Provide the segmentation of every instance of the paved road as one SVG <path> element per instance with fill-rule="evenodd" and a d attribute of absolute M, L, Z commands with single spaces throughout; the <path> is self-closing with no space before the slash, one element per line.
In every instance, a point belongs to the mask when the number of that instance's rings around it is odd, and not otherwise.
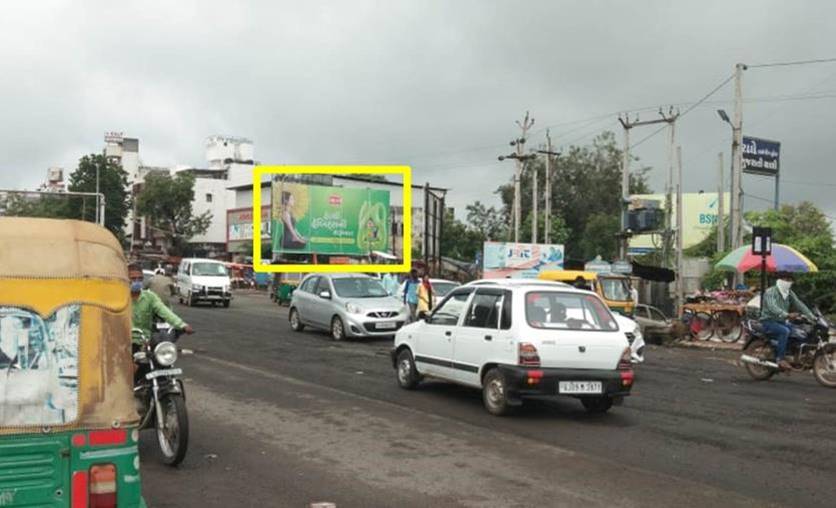
<path fill-rule="evenodd" d="M 639 369 L 633 396 L 604 416 L 588 416 L 577 401 L 570 399 L 527 406 L 515 417 L 495 418 L 483 411 L 479 392 L 441 383 L 427 383 L 412 393 L 397 388 L 387 354 L 391 341 L 333 343 L 322 332 L 291 332 L 286 321 L 286 309 L 280 309 L 261 295 L 239 295 L 230 309 L 178 307 L 177 311 L 199 331 L 182 343 L 197 352 L 179 362 L 185 370 L 192 432 L 189 456 L 178 470 L 167 469 L 156 462 L 153 432 L 142 435 L 143 492 L 151 507 L 307 506 L 311 502 L 330 501 L 340 507 L 411 506 L 757 506 L 771 505 L 832 506 L 836 495 L 836 392 L 817 385 L 810 374 L 796 374 L 765 383 L 752 382 L 727 353 L 658 348 L 648 350 L 648 362 Z"/>

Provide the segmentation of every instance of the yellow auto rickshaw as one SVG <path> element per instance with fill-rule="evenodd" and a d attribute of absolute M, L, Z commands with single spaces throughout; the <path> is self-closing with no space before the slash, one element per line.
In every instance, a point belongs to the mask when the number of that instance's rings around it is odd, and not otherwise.
<path fill-rule="evenodd" d="M 624 275 L 612 273 L 603 273 L 573 270 L 548 270 L 539 273 L 538 279 L 562 282 L 573 285 L 582 280 L 589 289 L 595 292 L 603 299 L 610 309 L 627 316 L 633 316 L 635 304 L 631 297 L 629 278 Z"/>
<path fill-rule="evenodd" d="M 104 228 L 81 221 L 4 217 L 0 219 L 0 506 L 145 507 L 141 496 L 138 448 L 138 419 L 132 391 L 131 308 L 126 263 L 119 241 Z"/>

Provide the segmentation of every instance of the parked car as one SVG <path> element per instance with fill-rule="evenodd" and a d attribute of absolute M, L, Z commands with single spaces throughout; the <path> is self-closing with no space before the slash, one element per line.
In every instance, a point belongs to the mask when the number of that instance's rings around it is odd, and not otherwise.
<path fill-rule="evenodd" d="M 527 398 L 547 398 L 564 395 L 578 398 L 589 412 L 605 412 L 629 394 L 633 383 L 631 352 L 625 333 L 600 297 L 593 293 L 542 282 L 527 283 L 498 279 L 491 283 L 485 281 L 456 288 L 424 319 L 403 327 L 397 332 L 391 356 L 398 384 L 405 389 L 414 389 L 425 376 L 481 389 L 486 410 L 495 415 L 503 415 L 510 412 Z"/>
<path fill-rule="evenodd" d="M 199 302 L 208 302 L 212 304 L 221 304 L 228 308 L 232 299 L 231 288 L 231 283 L 228 270 L 224 263 L 215 260 L 195 258 L 186 258 L 181 261 L 176 278 L 177 294 L 179 302 L 192 306 Z"/>
<path fill-rule="evenodd" d="M 645 304 L 639 304 L 636 308 L 634 316 L 635 321 L 640 325 L 643 335 L 648 339 L 665 339 L 673 336 L 673 324 L 671 320 L 665 316 L 663 312 L 656 308 Z"/>
<path fill-rule="evenodd" d="M 438 302 L 439 302 L 453 289 L 460 286 L 460 284 L 456 282 L 443 279 L 437 279 L 431 278 L 430 281 L 433 291 L 431 306 L 433 309 Z M 403 295 L 405 288 L 405 282 L 402 282 L 399 288 L 398 295 L 398 300 L 403 301 Z"/>
<path fill-rule="evenodd" d="M 408 317 L 408 310 L 402 302 L 389 295 L 379 280 L 364 274 L 311 274 L 306 277 L 292 295 L 289 310 L 289 320 L 293 330 L 302 331 L 305 326 L 329 331 L 332 339 L 338 341 L 346 338 L 363 337 L 391 337 L 404 325 Z"/>
<path fill-rule="evenodd" d="M 644 358 L 645 342 L 643 333 L 639 324 L 634 320 L 615 312 L 613 314 L 620 328 L 624 333 L 630 345 L 631 353 L 631 359 L 633 363 L 644 363 Z"/>

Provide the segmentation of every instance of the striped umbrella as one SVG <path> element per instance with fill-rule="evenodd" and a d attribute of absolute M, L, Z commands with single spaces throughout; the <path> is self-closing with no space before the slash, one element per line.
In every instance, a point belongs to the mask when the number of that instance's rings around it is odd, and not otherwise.
<path fill-rule="evenodd" d="M 766 257 L 766 267 L 768 272 L 817 272 L 818 268 L 805 256 L 792 247 L 782 244 L 772 243 L 772 254 Z M 750 246 L 742 246 L 731 252 L 716 264 L 716 268 L 744 273 L 752 269 L 760 270 L 761 264 L 761 256 L 753 254 Z"/>

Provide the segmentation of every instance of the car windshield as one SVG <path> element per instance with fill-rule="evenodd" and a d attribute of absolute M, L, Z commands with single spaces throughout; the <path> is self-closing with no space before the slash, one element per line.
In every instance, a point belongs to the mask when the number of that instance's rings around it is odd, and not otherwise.
<path fill-rule="evenodd" d="M 332 280 L 337 295 L 343 298 L 371 298 L 388 296 L 388 293 L 378 280 L 371 278 L 351 277 L 353 278 L 336 278 Z"/>
<path fill-rule="evenodd" d="M 228 276 L 228 271 L 224 264 L 208 262 L 199 262 L 192 265 L 192 275 L 197 276 Z"/>
<path fill-rule="evenodd" d="M 458 287 L 458 284 L 447 282 L 436 282 L 432 284 L 432 288 L 434 292 L 434 296 L 438 297 L 442 297 L 446 296 L 449 292 Z"/>
<path fill-rule="evenodd" d="M 599 277 L 599 283 L 602 289 L 604 297 L 608 300 L 615 301 L 626 301 L 631 299 L 627 280 L 623 278 L 607 277 Z"/>
<path fill-rule="evenodd" d="M 602 331 L 613 331 L 618 329 L 615 319 L 598 297 L 590 294 L 584 294 L 548 291 L 534 291 L 526 293 L 526 318 L 530 326 L 534 328 Z"/>

